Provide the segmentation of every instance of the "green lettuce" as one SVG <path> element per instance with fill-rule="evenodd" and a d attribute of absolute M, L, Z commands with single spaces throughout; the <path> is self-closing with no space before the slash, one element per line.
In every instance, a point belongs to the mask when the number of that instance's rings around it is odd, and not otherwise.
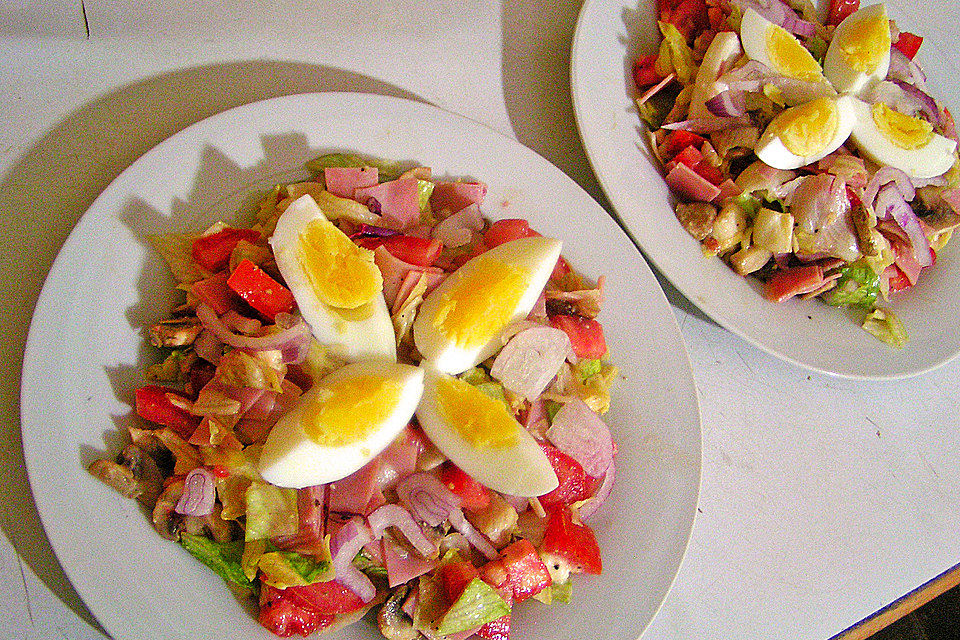
<path fill-rule="evenodd" d="M 882 341 L 897 348 L 902 348 L 909 339 L 903 323 L 889 309 L 877 308 L 867 316 L 862 325 L 863 329 L 870 333 Z"/>
<path fill-rule="evenodd" d="M 841 275 L 834 288 L 824 293 L 821 297 L 828 304 L 835 306 L 850 306 L 868 309 L 872 309 L 876 303 L 880 290 L 880 277 L 869 265 L 861 261 L 856 261 L 844 267 L 840 270 Z"/>
<path fill-rule="evenodd" d="M 240 541 L 221 543 L 210 539 L 204 536 L 182 533 L 180 539 L 182 546 L 197 559 L 211 569 L 227 582 L 243 587 L 251 587 L 251 582 L 245 574 L 241 563 L 244 547 L 244 542 Z"/>
<path fill-rule="evenodd" d="M 278 487 L 262 481 L 253 481 L 245 491 L 246 523 L 245 539 L 249 541 L 272 538 L 279 536 L 296 534 L 299 528 L 299 519 L 296 490 Z"/>
<path fill-rule="evenodd" d="M 306 163 L 306 169 L 316 174 L 322 173 L 324 168 L 333 167 L 374 167 L 378 169 L 379 180 L 383 182 L 395 179 L 401 175 L 403 170 L 399 163 L 360 154 L 338 153 L 331 153 L 319 157 Z"/>
<path fill-rule="evenodd" d="M 441 619 L 437 630 L 440 635 L 448 635 L 472 629 L 502 617 L 510 612 L 510 608 L 494 588 L 479 578 L 474 578 L 465 588 L 460 597 L 451 606 Z"/>

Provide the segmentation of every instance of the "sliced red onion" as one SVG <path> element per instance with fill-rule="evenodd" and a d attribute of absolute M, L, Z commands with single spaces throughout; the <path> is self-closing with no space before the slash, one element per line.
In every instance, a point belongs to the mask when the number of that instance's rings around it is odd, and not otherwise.
<path fill-rule="evenodd" d="M 200 303 L 197 308 L 197 315 L 206 329 L 210 331 L 222 342 L 238 349 L 254 351 L 278 350 L 282 352 L 284 362 L 288 364 L 302 362 L 309 348 L 311 334 L 308 326 L 302 319 L 286 314 L 278 314 L 276 318 L 277 326 L 281 327 L 281 331 L 261 336 L 246 336 L 233 333 L 209 306 Z"/>
<path fill-rule="evenodd" d="M 579 508 L 579 516 L 584 519 L 589 517 L 596 512 L 609 496 L 613 486 L 616 472 L 614 461 L 612 460 L 607 469 L 602 482 L 596 493 L 586 502 Z"/>
<path fill-rule="evenodd" d="M 547 431 L 547 438 L 561 451 L 577 460 L 589 475 L 598 478 L 604 474 L 612 462 L 615 449 L 609 429 L 600 417 L 582 399 L 576 398 L 563 405 L 555 415 L 551 427 Z"/>
<path fill-rule="evenodd" d="M 262 328 L 262 323 L 256 319 L 243 316 L 231 308 L 221 316 L 221 321 L 230 329 L 241 334 L 250 335 L 256 334 Z"/>
<path fill-rule="evenodd" d="M 736 117 L 746 115 L 746 103 L 744 91 L 737 91 L 728 89 L 706 100 L 705 105 L 708 110 L 716 116 L 723 117 Z"/>
<path fill-rule="evenodd" d="M 669 130 L 681 130 L 699 134 L 707 134 L 730 128 L 745 126 L 751 123 L 749 116 L 743 115 L 730 117 L 714 117 L 698 118 L 665 124 L 663 128 Z"/>
<path fill-rule="evenodd" d="M 505 388 L 524 397 L 530 401 L 535 401 L 553 380 L 568 357 L 574 355 L 570 340 L 566 332 L 550 326 L 534 326 L 518 333 L 511 338 L 496 357 L 490 371 L 490 376 L 501 382 Z"/>
<path fill-rule="evenodd" d="M 438 240 L 446 247 L 459 247 L 468 244 L 472 241 L 474 233 L 482 230 L 484 223 L 479 207 L 476 203 L 472 203 L 450 216 L 440 221 L 432 230 L 432 237 Z"/>
<path fill-rule="evenodd" d="M 940 110 L 934 98 L 927 93 L 916 86 L 901 80 L 893 80 L 892 82 L 902 89 L 904 93 L 909 99 L 908 104 L 914 107 L 925 116 L 927 120 L 935 125 L 940 126 L 942 123 Z"/>
<path fill-rule="evenodd" d="M 194 350 L 197 356 L 217 366 L 223 354 L 223 344 L 211 330 L 203 329 L 194 342 Z"/>
<path fill-rule="evenodd" d="M 891 46 L 890 55 L 890 62 L 886 78 L 893 81 L 900 80 L 915 86 L 927 93 L 926 76 L 921 67 L 913 60 L 908 57 L 896 47 Z"/>
<path fill-rule="evenodd" d="M 394 504 L 388 504 L 380 507 L 368 516 L 368 522 L 375 537 L 379 538 L 388 527 L 394 527 L 399 530 L 422 556 L 427 557 L 435 555 L 438 547 L 426 537 L 409 512 L 401 506 Z"/>
<path fill-rule="evenodd" d="M 357 231 L 350 236 L 351 238 L 364 237 L 388 237 L 401 234 L 401 232 L 395 229 L 391 229 L 374 225 L 363 223 Z"/>
<path fill-rule="evenodd" d="M 790 6 L 780 0 L 735 0 L 742 9 L 752 8 L 762 17 L 794 34 L 807 37 L 816 34 L 816 25 L 800 18 Z"/>
<path fill-rule="evenodd" d="M 410 475 L 399 482 L 396 487 L 398 498 L 414 517 L 430 526 L 438 526 L 448 518 L 451 511 L 460 510 L 461 500 L 433 475 L 421 472 Z"/>
<path fill-rule="evenodd" d="M 912 208 L 904 199 L 902 194 L 893 184 L 887 184 L 880 191 L 877 197 L 876 211 L 878 219 L 892 217 L 907 235 L 910 241 L 914 257 L 918 265 L 924 267 L 932 265 L 932 258 L 930 254 L 930 245 L 919 220 Z"/>
<path fill-rule="evenodd" d="M 647 102 L 652 97 L 673 81 L 676 77 L 676 73 L 670 73 L 658 83 L 650 87 L 637 99 L 637 103 L 641 105 Z"/>
<path fill-rule="evenodd" d="M 212 472 L 204 467 L 197 467 L 187 474 L 184 481 L 184 490 L 175 508 L 175 513 L 194 516 L 206 516 L 212 513 L 216 497 L 215 478 Z"/>
<path fill-rule="evenodd" d="M 339 530 L 331 542 L 332 564 L 336 572 L 336 579 L 352 591 L 365 602 L 369 602 L 376 596 L 376 588 L 367 576 L 352 564 L 354 557 L 365 545 L 373 541 L 373 537 L 369 528 L 357 519 L 352 519 Z"/>
<path fill-rule="evenodd" d="M 492 560 L 498 557 L 498 552 L 488 540 L 470 524 L 460 509 L 456 509 L 449 514 L 449 519 L 453 527 L 463 535 L 471 545 L 487 558 Z"/>
<path fill-rule="evenodd" d="M 884 166 L 877 170 L 865 187 L 862 200 L 876 208 L 876 198 L 882 187 L 892 183 L 905 201 L 910 202 L 915 198 L 915 188 L 911 179 L 904 171 L 890 166 Z M 878 216 L 882 214 L 878 211 Z"/>

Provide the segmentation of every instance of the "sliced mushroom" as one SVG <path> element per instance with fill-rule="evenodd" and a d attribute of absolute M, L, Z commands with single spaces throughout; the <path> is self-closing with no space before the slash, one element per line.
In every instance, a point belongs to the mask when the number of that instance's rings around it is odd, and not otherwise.
<path fill-rule="evenodd" d="M 384 637 L 390 640 L 413 640 L 419 636 L 418 632 L 413 626 L 413 621 L 401 608 L 410 590 L 406 585 L 394 590 L 379 611 L 377 618 L 379 628 Z"/>
<path fill-rule="evenodd" d="M 203 325 L 197 317 L 184 317 L 164 320 L 150 328 L 151 343 L 158 347 L 183 347 L 192 344 L 203 329 Z"/>
<path fill-rule="evenodd" d="M 114 488 L 126 497 L 139 500 L 149 506 L 153 506 L 162 487 L 162 477 L 159 469 L 153 458 L 134 443 L 129 445 L 112 461 L 107 459 L 97 460 L 88 467 L 90 473 Z"/>

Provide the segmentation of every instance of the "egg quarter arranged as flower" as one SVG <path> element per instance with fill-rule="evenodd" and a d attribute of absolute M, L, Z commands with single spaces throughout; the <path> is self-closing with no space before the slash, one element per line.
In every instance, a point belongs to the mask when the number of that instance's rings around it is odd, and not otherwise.
<path fill-rule="evenodd" d="M 660 5 L 659 27 L 664 39 L 657 54 L 637 57 L 634 68 L 638 112 L 647 124 L 655 157 L 662 163 L 666 181 L 679 200 L 675 207 L 676 219 L 700 243 L 704 256 L 719 256 L 738 274 L 761 280 L 764 298 L 776 303 L 810 298 L 851 310 L 864 329 L 882 341 L 900 349 L 908 340 L 906 328 L 891 309 L 894 296 L 917 285 L 960 224 L 960 141 L 951 112 L 932 95 L 916 54 L 924 38 L 896 27 L 883 2 L 860 7 L 859 1 L 832 1 L 826 24 L 809 7 L 796 11 L 786 3 L 743 0 L 727 3 L 688 0 L 679 12 L 671 1 Z"/>

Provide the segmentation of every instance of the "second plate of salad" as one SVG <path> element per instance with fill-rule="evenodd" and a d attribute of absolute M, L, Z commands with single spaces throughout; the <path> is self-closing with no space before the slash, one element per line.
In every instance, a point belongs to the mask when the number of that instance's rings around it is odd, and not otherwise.
<path fill-rule="evenodd" d="M 812 3 L 691 0 L 638 4 L 593 0 L 581 10 L 572 57 L 572 91 L 578 123 L 589 159 L 620 220 L 648 258 L 693 303 L 721 325 L 772 354 L 809 369 L 849 378 L 888 379 L 915 375 L 944 363 L 960 352 L 960 340 L 942 321 L 957 304 L 958 250 L 950 240 L 959 220 L 957 135 L 949 109 L 956 108 L 956 89 L 938 83 L 923 70 L 939 43 L 925 41 L 893 7 L 836 1 L 819 13 Z"/>
<path fill-rule="evenodd" d="M 625 235 L 579 187 L 535 154 L 484 127 L 423 104 L 372 95 L 316 94 L 274 99 L 225 112 L 179 133 L 138 160 L 105 191 L 79 223 L 53 266 L 35 314 L 25 355 L 22 412 L 25 455 L 40 515 L 61 564 L 89 608 L 114 638 L 207 637 L 257 638 L 324 631 L 339 639 L 404 634 L 528 638 L 638 637 L 674 580 L 690 534 L 699 490 L 701 444 L 696 390 L 679 331 L 657 282 Z M 606 617 L 611 603 L 622 613 L 615 622 Z M 590 236 L 569 232 L 587 225 Z"/>

